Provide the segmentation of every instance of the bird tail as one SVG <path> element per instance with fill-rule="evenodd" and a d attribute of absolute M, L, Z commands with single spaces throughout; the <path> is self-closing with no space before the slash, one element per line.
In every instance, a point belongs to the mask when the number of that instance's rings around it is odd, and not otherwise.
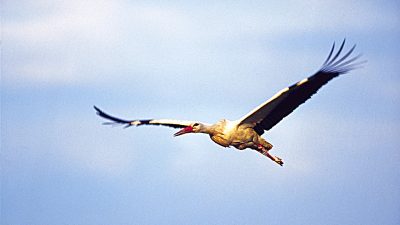
<path fill-rule="evenodd" d="M 264 147 L 268 150 L 272 149 L 273 147 L 274 146 L 270 143 L 266 141 L 265 140 L 266 144 L 264 144 Z"/>
<path fill-rule="evenodd" d="M 268 151 L 273 148 L 273 145 L 265 140 L 263 139 L 261 139 L 261 145 Z"/>

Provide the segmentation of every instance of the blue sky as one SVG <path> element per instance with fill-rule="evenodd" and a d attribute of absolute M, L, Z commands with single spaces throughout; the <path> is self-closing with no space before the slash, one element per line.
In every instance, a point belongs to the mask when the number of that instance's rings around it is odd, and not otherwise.
<path fill-rule="evenodd" d="M 400 75 L 400 28 L 399 3 L 395 1 L 226 1 L 17 1 L 4 0 L 2 4 L 1 81 L 1 224 L 205 224 L 400 224 L 400 117 Z M 102 126 L 92 107 L 96 105 L 110 113 L 125 118 L 169 118 L 195 120 L 213 123 L 222 118 L 233 119 L 239 118 L 283 88 L 312 74 L 319 68 L 327 55 L 333 41 L 339 42 L 347 38 L 349 48 L 353 43 L 368 61 L 364 67 L 332 81 L 310 100 L 263 136 L 274 145 L 273 153 L 284 159 L 286 165 L 282 168 L 254 151 L 238 151 L 217 146 L 204 135 L 189 135 L 173 138 L 174 129 L 156 127 L 145 127 L 125 129 Z"/>

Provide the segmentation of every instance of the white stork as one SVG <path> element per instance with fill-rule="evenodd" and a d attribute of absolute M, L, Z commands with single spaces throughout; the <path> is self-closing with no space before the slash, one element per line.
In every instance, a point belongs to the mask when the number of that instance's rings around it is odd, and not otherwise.
<path fill-rule="evenodd" d="M 103 124 L 121 124 L 126 126 L 124 127 L 147 125 L 160 125 L 182 129 L 173 135 L 177 136 L 189 133 L 207 133 L 214 142 L 224 147 L 228 147 L 232 146 L 240 150 L 248 148 L 255 150 L 266 156 L 278 164 L 282 166 L 284 162 L 279 157 L 271 155 L 268 151 L 274 146 L 261 137 L 264 131 L 268 131 L 308 99 L 330 80 L 359 67 L 367 61 L 355 62 L 361 55 L 349 59 L 349 57 L 355 48 L 356 44 L 345 54 L 339 58 L 345 44 L 345 39 L 334 56 L 335 44 L 334 43 L 328 56 L 322 66 L 315 74 L 292 85 L 280 91 L 246 115 L 239 119 L 234 121 L 223 119 L 214 124 L 210 124 L 193 121 L 185 121 L 165 119 L 131 120 L 120 119 L 105 113 L 94 105 L 98 115 L 111 121 Z"/>

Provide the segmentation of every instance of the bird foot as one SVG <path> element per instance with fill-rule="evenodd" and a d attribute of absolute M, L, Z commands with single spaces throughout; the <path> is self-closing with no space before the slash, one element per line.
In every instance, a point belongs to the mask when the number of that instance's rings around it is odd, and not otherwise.
<path fill-rule="evenodd" d="M 283 166 L 284 163 L 281 158 L 277 157 L 278 156 L 273 156 L 274 159 L 272 160 L 281 166 Z"/>
<path fill-rule="evenodd" d="M 265 149 L 262 145 L 259 145 L 257 151 L 258 151 L 269 158 L 273 161 L 280 165 L 281 166 L 283 166 L 284 163 L 282 159 L 276 156 L 271 155 L 268 151 L 269 150 Z"/>

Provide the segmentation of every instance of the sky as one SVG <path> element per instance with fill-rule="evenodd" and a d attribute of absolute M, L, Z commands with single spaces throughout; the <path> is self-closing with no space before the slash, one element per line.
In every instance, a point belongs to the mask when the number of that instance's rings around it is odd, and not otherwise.
<path fill-rule="evenodd" d="M 89 1 L 3 0 L 1 6 L 1 205 L 0 225 L 86 224 L 318 224 L 400 224 L 400 211 L 400 75 L 400 3 L 396 1 L 254 1 Z M 101 125 L 103 120 L 96 116 L 93 105 L 121 118 L 136 119 L 163 118 L 194 120 L 213 123 L 223 118 L 238 119 L 280 90 L 316 72 L 327 56 L 333 42 L 340 43 L 345 37 L 347 50 L 357 43 L 355 52 L 364 54 L 362 58 L 369 61 L 363 67 L 333 80 L 308 101 L 263 136 L 275 146 L 270 152 L 284 159 L 285 164 L 282 168 L 253 150 L 240 151 L 215 145 L 206 135 L 187 135 L 173 138 L 174 129 L 159 127 L 142 127 L 125 129 Z"/>

